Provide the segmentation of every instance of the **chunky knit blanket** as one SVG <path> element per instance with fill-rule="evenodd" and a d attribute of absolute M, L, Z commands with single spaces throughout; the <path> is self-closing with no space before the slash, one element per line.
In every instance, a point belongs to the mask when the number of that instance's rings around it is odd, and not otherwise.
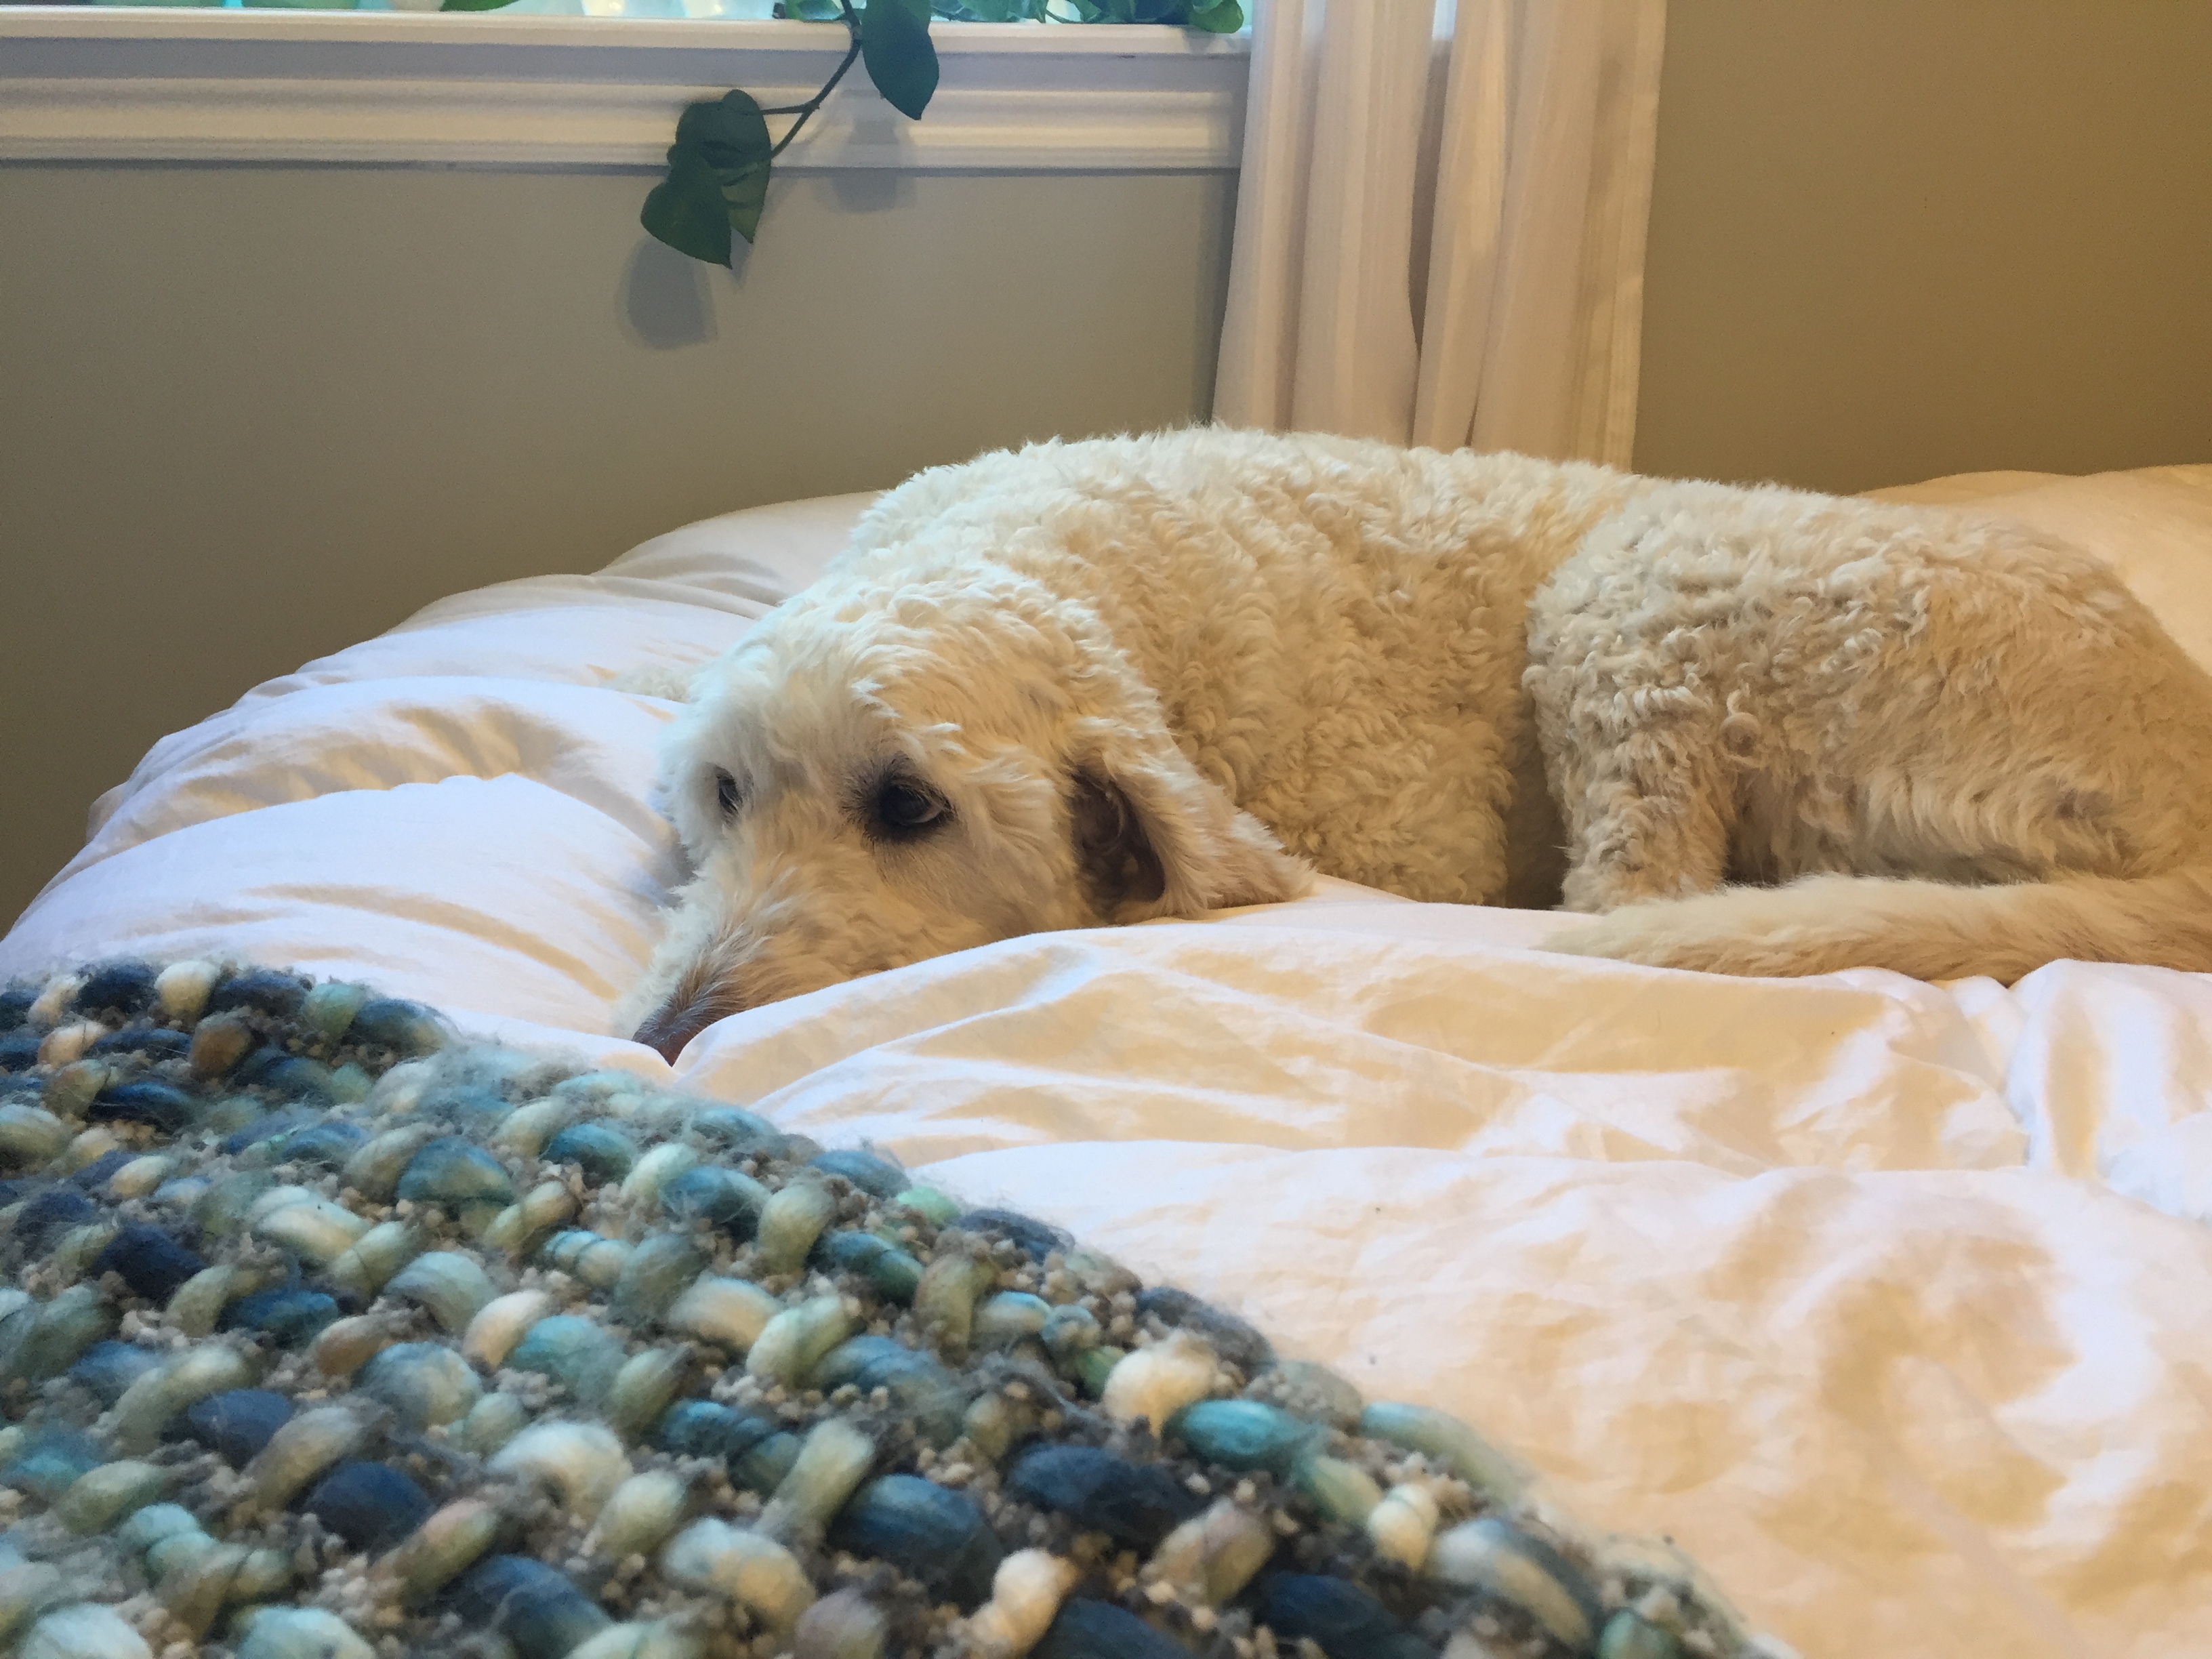
<path fill-rule="evenodd" d="M 258 968 L 124 961 L 0 991 L 0 1636 L 26 1659 L 364 1659 L 448 1652 L 500 1659 L 872 1659 L 872 1656 L 1395 1659 L 1680 1659 L 1772 1654 L 1677 1550 L 1585 1531 L 1467 1424 L 1429 1407 L 1368 1401 L 1326 1366 L 1277 1357 L 1265 1335 L 1229 1313 L 1137 1278 L 1048 1224 L 918 1185 L 879 1151 L 822 1147 L 740 1108 L 545 1055 L 461 1041 L 435 1012 L 362 988 Z"/>

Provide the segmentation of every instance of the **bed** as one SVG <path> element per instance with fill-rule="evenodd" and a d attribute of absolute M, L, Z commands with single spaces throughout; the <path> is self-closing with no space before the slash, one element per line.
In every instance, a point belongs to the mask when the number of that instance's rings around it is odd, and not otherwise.
<path fill-rule="evenodd" d="M 1755 1623 L 1814 1659 L 1887 1654 L 2135 1659 L 2204 1652 L 2212 1618 L 2212 981 L 2161 970 L 2058 963 L 2018 983 L 1926 986 L 1870 970 L 1799 982 L 1735 981 L 1543 955 L 1544 916 L 1425 906 L 1331 882 L 1299 903 L 1127 930 L 1030 937 L 861 981 L 723 1021 L 683 1053 L 675 1077 L 831 1146 L 871 1142 L 965 1200 L 1034 1212 L 1263 1326 L 1285 1353 L 1330 1361 L 1369 1394 L 1459 1410 L 1540 1469 L 1564 1505 L 1607 1527 L 1670 1534 L 1702 1561 Z M 443 599 L 387 634 L 307 665 L 161 744 L 94 810 L 88 842 L 0 943 L 0 978 L 120 951 L 161 959 L 216 953 L 356 980 L 446 1009 L 465 1030 L 666 1079 L 669 1064 L 611 1027 L 612 1006 L 643 963 L 678 856 L 647 797 L 655 744 L 675 705 L 629 690 L 717 653 L 820 566 L 866 501 L 852 495 L 750 510 L 676 530 L 589 575 L 538 577 Z M 1981 504 L 2061 532 L 2111 559 L 2197 659 L 2212 666 L 2212 466 L 2075 477 L 1991 473 L 1883 493 L 1898 499 Z"/>

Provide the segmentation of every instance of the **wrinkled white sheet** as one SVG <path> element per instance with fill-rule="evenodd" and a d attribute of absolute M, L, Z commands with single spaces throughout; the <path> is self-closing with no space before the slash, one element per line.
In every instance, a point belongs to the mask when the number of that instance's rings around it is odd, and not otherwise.
<path fill-rule="evenodd" d="M 1018 939 L 750 1012 L 704 1033 L 681 1061 L 684 1079 L 834 1144 L 868 1138 L 966 1197 L 1029 1209 L 1260 1322 L 1289 1352 L 1332 1360 L 1369 1391 L 1459 1410 L 1547 1474 L 1567 1505 L 1598 1526 L 1673 1534 L 1767 1627 L 1816 1659 L 1882 1655 L 2181 1656 L 2212 1650 L 2212 983 L 2155 969 L 2056 964 L 2008 991 L 1984 981 L 1933 988 L 1873 971 L 1801 982 L 1738 982 L 1544 956 L 1545 917 L 1414 905 L 1332 883 L 1309 901 L 1207 921 Z M 651 542 L 599 575 L 518 582 L 441 602 L 395 632 L 312 665 L 161 745 L 98 811 L 93 840 L 0 946 L 0 975 L 111 951 L 222 952 L 373 981 L 458 1012 L 470 1030 L 565 1046 L 656 1075 L 664 1062 L 610 1030 L 610 1006 L 647 953 L 676 849 L 647 800 L 653 744 L 672 705 L 612 686 L 710 655 L 819 564 L 860 504 L 846 497 L 729 516 Z M 2212 660 L 2212 467 L 2070 480 L 2003 474 L 1896 493 L 1994 502 L 2106 552 L 2200 659 Z"/>

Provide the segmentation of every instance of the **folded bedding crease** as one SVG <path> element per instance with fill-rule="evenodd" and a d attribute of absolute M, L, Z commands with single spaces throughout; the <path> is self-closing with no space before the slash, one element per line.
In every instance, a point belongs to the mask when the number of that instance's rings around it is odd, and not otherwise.
<path fill-rule="evenodd" d="M 872 1143 L 968 1201 L 1026 1210 L 1261 1325 L 1285 1354 L 1331 1362 L 1370 1395 L 1444 1406 L 1519 1453 L 1588 1523 L 1677 1539 L 1762 1626 L 1815 1659 L 1877 1654 L 2150 1659 L 2203 1652 L 2212 1607 L 2212 980 L 2158 969 L 2059 963 L 2008 988 L 1984 980 L 1931 987 L 1870 969 L 1799 981 L 1729 981 L 1545 954 L 1545 915 L 1416 904 L 1332 881 L 1300 902 L 1186 922 L 1018 939 L 758 1009 L 711 1027 L 672 1066 L 613 1028 L 613 1005 L 641 969 L 680 856 L 650 800 L 654 749 L 676 705 L 635 689 L 708 659 L 821 565 L 867 499 L 852 495 L 729 514 L 651 541 L 595 575 L 533 578 L 442 600 L 392 632 L 309 665 L 163 743 L 94 811 L 90 840 L 0 944 L 0 979 L 109 955 L 228 957 L 356 980 L 447 1010 L 468 1032 L 562 1049 L 750 1107 L 829 1146 Z M 2094 476 L 1983 475 L 1884 494 L 2025 517 L 2108 556 L 2197 659 L 2212 665 L 2212 465 Z"/>

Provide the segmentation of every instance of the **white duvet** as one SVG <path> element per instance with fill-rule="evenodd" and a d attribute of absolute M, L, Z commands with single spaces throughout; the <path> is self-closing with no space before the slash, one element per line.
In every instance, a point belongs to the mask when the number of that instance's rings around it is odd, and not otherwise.
<path fill-rule="evenodd" d="M 1455 1409 L 1547 1473 L 1565 1504 L 1596 1526 L 1673 1534 L 1706 1565 L 1753 1620 L 1814 1658 L 2212 1654 L 2212 980 L 2154 970 L 2059 963 L 2007 990 L 1981 981 L 1936 989 L 1871 970 L 1802 982 L 1734 981 L 1544 956 L 1541 916 L 1413 905 L 1338 884 L 1301 903 L 1194 923 L 1030 938 L 898 971 L 723 1021 L 676 1068 L 689 1086 L 750 1104 L 831 1145 L 868 1139 L 969 1199 L 1028 1209 L 1255 1320 L 1290 1353 L 1331 1360 L 1370 1393 Z M 573 1048 L 650 1074 L 665 1063 L 610 1030 L 610 1006 L 644 962 L 676 849 L 646 796 L 665 702 L 610 689 L 618 677 L 708 657 L 819 566 L 860 507 L 857 496 L 736 514 L 651 542 L 596 575 L 524 580 L 440 602 L 392 633 L 317 662 L 161 744 L 97 811 L 92 841 L 0 945 L 0 976 L 106 952 L 227 953 L 373 981 L 454 1012 L 470 1030 Z M 2212 663 L 2212 467 L 2069 479 L 1990 475 L 1899 492 L 1935 501 L 1986 497 L 2108 554 L 2200 659 Z"/>

